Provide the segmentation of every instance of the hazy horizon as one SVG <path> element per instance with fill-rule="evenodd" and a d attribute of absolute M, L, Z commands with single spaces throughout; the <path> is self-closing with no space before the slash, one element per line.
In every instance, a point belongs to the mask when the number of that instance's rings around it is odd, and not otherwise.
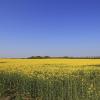
<path fill-rule="evenodd" d="M 15 57 L 20 57 L 41 56 L 100 56 L 100 1 L 98 0 L 8 0 L 1 0 L 0 3 L 0 54 L 0 58 Z"/>

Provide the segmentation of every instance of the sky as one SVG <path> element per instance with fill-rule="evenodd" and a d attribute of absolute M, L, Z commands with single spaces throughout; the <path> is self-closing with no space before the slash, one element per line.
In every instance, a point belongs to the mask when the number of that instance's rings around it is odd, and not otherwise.
<path fill-rule="evenodd" d="M 100 56 L 100 0 L 0 0 L 0 57 L 20 57 L 39 56 L 37 55 L 44 56 L 95 56 Z"/>

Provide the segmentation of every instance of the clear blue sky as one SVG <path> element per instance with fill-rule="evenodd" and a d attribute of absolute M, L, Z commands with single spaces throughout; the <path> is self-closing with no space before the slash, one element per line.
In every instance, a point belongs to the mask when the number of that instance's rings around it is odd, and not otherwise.
<path fill-rule="evenodd" d="M 38 55 L 45 56 L 43 55 L 58 56 L 100 56 L 100 0 L 0 0 L 0 57 L 25 57 L 34 55 Z"/>

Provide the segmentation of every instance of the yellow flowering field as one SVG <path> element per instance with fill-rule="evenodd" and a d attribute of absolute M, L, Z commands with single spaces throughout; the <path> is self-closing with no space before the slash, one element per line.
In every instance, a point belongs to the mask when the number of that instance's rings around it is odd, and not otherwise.
<path fill-rule="evenodd" d="M 95 66 L 99 66 L 100 64 L 100 59 L 0 59 L 0 71 L 7 71 L 11 72 L 20 71 L 24 73 L 30 74 L 31 72 L 38 71 L 52 71 L 63 70 L 66 74 L 70 69 L 70 72 L 75 70 L 80 69 L 80 70 L 82 69 L 86 70 L 84 69 L 98 69 L 99 71 L 99 67 L 95 67 Z M 92 67 L 89 67 L 90 66 Z"/>
<path fill-rule="evenodd" d="M 100 100 L 100 59 L 0 59 L 0 95 L 6 94 L 5 91 L 15 91 L 16 96 L 14 100 L 26 100 L 25 98 L 29 98 L 27 100 Z"/>

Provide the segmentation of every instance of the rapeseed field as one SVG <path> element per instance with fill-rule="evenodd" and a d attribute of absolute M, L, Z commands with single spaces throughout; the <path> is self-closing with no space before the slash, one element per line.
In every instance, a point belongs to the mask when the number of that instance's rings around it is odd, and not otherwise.
<path fill-rule="evenodd" d="M 14 96 L 13 100 L 100 100 L 100 59 L 0 59 L 0 95 L 1 99 L 3 97 L 14 95 Z"/>

